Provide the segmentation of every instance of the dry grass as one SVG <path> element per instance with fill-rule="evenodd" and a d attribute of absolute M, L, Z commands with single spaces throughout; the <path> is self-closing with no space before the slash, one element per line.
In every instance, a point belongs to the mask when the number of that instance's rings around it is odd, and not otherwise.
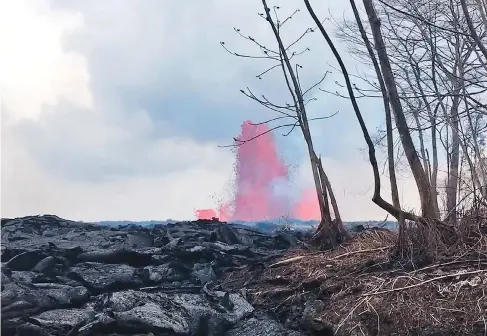
<path fill-rule="evenodd" d="M 255 304 L 271 310 L 291 327 L 318 330 L 325 327 L 332 329 L 338 335 L 487 335 L 487 236 L 478 230 L 460 237 L 449 252 L 438 257 L 435 263 L 418 268 L 412 252 L 409 265 L 405 265 L 405 259 L 394 254 L 396 239 L 396 234 L 386 230 L 367 230 L 344 245 L 331 251 L 313 252 L 302 250 L 293 250 L 280 260 L 269 264 L 262 270 L 242 269 L 228 273 L 223 286 L 234 289 L 244 288 L 248 298 Z M 304 302 L 322 302 L 321 308 L 313 312 L 313 320 L 303 327 L 302 320 Z"/>

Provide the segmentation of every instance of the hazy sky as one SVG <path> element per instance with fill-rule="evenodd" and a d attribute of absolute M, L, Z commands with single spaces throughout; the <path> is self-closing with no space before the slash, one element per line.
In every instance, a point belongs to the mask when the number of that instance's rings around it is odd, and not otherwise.
<path fill-rule="evenodd" d="M 244 59 L 229 55 L 220 45 L 220 40 L 237 52 L 256 55 L 260 52 L 251 42 L 243 40 L 233 30 L 233 26 L 271 47 L 275 45 L 268 24 L 256 14 L 263 10 L 260 0 L 218 0 L 143 0 L 56 0 L 0 0 L 1 169 L 1 216 L 7 217 L 49 213 L 72 219 L 88 220 L 117 219 L 191 219 L 195 208 L 215 207 L 216 199 L 227 193 L 234 160 L 232 152 L 217 146 L 231 143 L 243 120 L 262 121 L 274 115 L 238 92 L 247 86 L 256 92 L 266 94 L 278 103 L 289 102 L 278 71 L 259 81 L 255 76 L 271 64 L 265 60 Z M 337 195 L 344 220 L 382 219 L 386 216 L 370 200 L 372 189 L 371 170 L 361 149 L 365 146 L 349 102 L 316 90 L 309 95 L 319 99 L 310 105 L 310 115 L 317 117 L 339 112 L 333 119 L 313 122 L 312 130 L 316 147 L 321 154 Z M 333 83 L 341 78 L 339 72 L 332 69 L 336 64 L 322 37 L 316 32 L 299 44 L 298 49 L 308 46 L 312 49 L 299 60 L 302 65 L 301 82 L 312 84 L 328 70 L 334 71 L 320 87 L 334 91 L 340 88 Z M 276 134 L 279 148 L 286 161 L 293 165 L 293 182 L 297 189 L 311 186 L 311 175 L 301 134 L 297 132 L 286 138 Z M 283 38 L 289 43 L 312 25 L 301 1 L 282 0 L 278 2 L 282 18 L 297 8 L 303 9 L 283 30 Z M 349 5 L 347 1 L 315 0 L 313 4 L 319 16 L 324 19 L 331 13 L 337 20 L 342 18 Z M 380 101 L 361 101 L 371 132 L 381 125 L 383 112 Z M 417 198 L 410 180 L 403 178 L 401 191 L 406 205 L 415 206 Z M 345 59 L 351 71 L 361 67 L 348 55 Z M 344 54 L 347 48 L 337 42 Z M 383 196 L 390 197 L 386 188 Z"/>

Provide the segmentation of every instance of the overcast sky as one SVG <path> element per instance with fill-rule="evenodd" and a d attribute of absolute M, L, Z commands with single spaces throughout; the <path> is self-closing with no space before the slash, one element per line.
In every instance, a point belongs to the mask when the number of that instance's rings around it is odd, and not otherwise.
<path fill-rule="evenodd" d="M 101 220 L 192 219 L 194 209 L 214 207 L 218 198 L 229 192 L 228 182 L 232 180 L 234 157 L 230 150 L 217 147 L 231 143 L 243 120 L 262 121 L 273 115 L 238 92 L 247 86 L 281 104 L 288 100 L 278 71 L 259 81 L 255 76 L 269 65 L 269 61 L 238 58 L 228 54 L 218 43 L 225 41 L 228 47 L 240 53 L 259 54 L 254 44 L 237 36 L 233 27 L 273 48 L 274 44 L 269 26 L 256 14 L 262 11 L 261 0 L 189 0 L 183 1 L 161 0 L 7 0 L 0 2 L 1 166 L 1 216 L 8 217 L 49 213 L 77 220 Z M 316 148 L 321 154 L 337 195 L 343 218 L 347 220 L 383 219 L 386 215 L 370 201 L 372 190 L 372 173 L 362 149 L 365 145 L 348 101 L 315 90 L 309 94 L 319 100 L 310 105 L 310 115 L 317 117 L 339 112 L 333 119 L 312 122 Z M 302 84 L 312 84 L 328 70 L 334 70 L 321 87 L 336 91 L 335 80 L 342 80 L 338 71 L 332 69 L 336 64 L 322 37 L 316 33 L 303 40 L 297 49 L 309 46 L 311 50 L 300 58 Z M 298 132 L 285 138 L 276 132 L 278 147 L 285 159 L 293 168 L 293 182 L 297 189 L 312 186 L 303 140 Z M 313 26 L 301 1 L 280 0 L 282 17 L 298 8 L 304 9 L 283 30 L 284 41 L 291 42 L 307 28 Z M 331 14 L 339 20 L 349 8 L 347 1 L 315 0 L 313 4 L 319 16 L 324 19 Z M 361 103 L 371 130 L 381 125 L 383 112 L 380 101 Z M 416 206 L 415 187 L 403 178 L 401 192 L 407 206 Z M 352 71 L 361 66 L 346 55 L 345 60 Z M 345 47 L 337 42 L 341 52 L 346 53 Z M 386 188 L 383 196 L 390 197 Z"/>

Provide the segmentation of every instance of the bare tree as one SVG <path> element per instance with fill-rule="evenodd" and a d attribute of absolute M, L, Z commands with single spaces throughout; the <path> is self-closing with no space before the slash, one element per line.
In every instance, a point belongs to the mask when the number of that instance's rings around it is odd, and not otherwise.
<path fill-rule="evenodd" d="M 300 129 L 305 140 L 310 161 L 321 215 L 321 221 L 311 241 L 325 247 L 333 247 L 349 238 L 349 234 L 342 222 L 338 206 L 330 181 L 323 168 L 321 159 L 317 154 L 314 148 L 309 122 L 313 120 L 331 117 L 313 118 L 308 118 L 307 111 L 307 104 L 316 99 L 308 99 L 308 94 L 325 80 L 327 72 L 320 80 L 309 88 L 304 90 L 301 85 L 299 74 L 299 70 L 303 67 L 294 61 L 295 57 L 310 49 L 305 47 L 304 51 L 293 51 L 294 47 L 309 33 L 315 29 L 309 28 L 296 40 L 289 44 L 285 44 L 281 35 L 281 30 L 284 25 L 290 22 L 299 11 L 299 9 L 282 21 L 278 14 L 279 6 L 274 6 L 272 11 L 268 6 L 266 0 L 262 0 L 264 13 L 258 14 L 266 20 L 270 27 L 277 45 L 275 49 L 266 46 L 249 36 L 244 36 L 239 29 L 234 29 L 238 34 L 258 46 L 263 55 L 257 56 L 244 55 L 230 51 L 222 41 L 221 45 L 230 53 L 238 57 L 268 59 L 275 62 L 272 66 L 257 76 L 260 78 L 277 68 L 281 71 L 291 102 L 283 104 L 276 104 L 270 101 L 263 95 L 259 97 L 249 89 L 240 91 L 245 95 L 265 107 L 279 114 L 278 118 L 273 118 L 262 123 L 283 119 L 289 119 L 293 122 L 271 128 L 270 131 L 284 127 L 290 128 L 289 135 L 296 127 Z M 251 141 L 260 135 L 253 138 L 240 140 L 235 144 L 239 146 Z"/>

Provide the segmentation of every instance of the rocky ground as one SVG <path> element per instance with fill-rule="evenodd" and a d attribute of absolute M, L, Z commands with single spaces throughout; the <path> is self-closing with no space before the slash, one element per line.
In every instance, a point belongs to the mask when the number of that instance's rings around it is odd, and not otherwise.
<path fill-rule="evenodd" d="M 413 254 L 400 258 L 395 255 L 396 233 L 383 229 L 364 229 L 344 244 L 330 251 L 317 251 L 306 245 L 300 232 L 263 233 L 247 227 L 210 221 L 201 221 L 143 227 L 132 225 L 113 227 L 67 221 L 54 216 L 40 216 L 15 219 L 2 219 L 1 273 L 2 286 L 1 335 L 229 335 L 233 336 L 340 335 L 424 335 L 432 336 L 455 335 L 487 335 L 487 225 L 480 225 L 478 219 L 471 221 L 470 230 L 450 249 L 430 261 Z"/>
<path fill-rule="evenodd" d="M 243 267 L 259 268 L 281 256 L 284 251 L 299 244 L 298 237 L 287 234 L 266 234 L 241 226 L 208 221 L 202 221 L 162 225 L 148 228 L 132 225 L 114 228 L 70 221 L 47 215 L 12 219 L 2 219 L 1 274 L 1 334 L 6 335 L 220 335 L 243 336 L 301 335 L 300 332 L 287 329 L 266 312 L 255 308 L 247 301 L 245 288 L 225 292 L 218 284 L 221 277 Z"/>

